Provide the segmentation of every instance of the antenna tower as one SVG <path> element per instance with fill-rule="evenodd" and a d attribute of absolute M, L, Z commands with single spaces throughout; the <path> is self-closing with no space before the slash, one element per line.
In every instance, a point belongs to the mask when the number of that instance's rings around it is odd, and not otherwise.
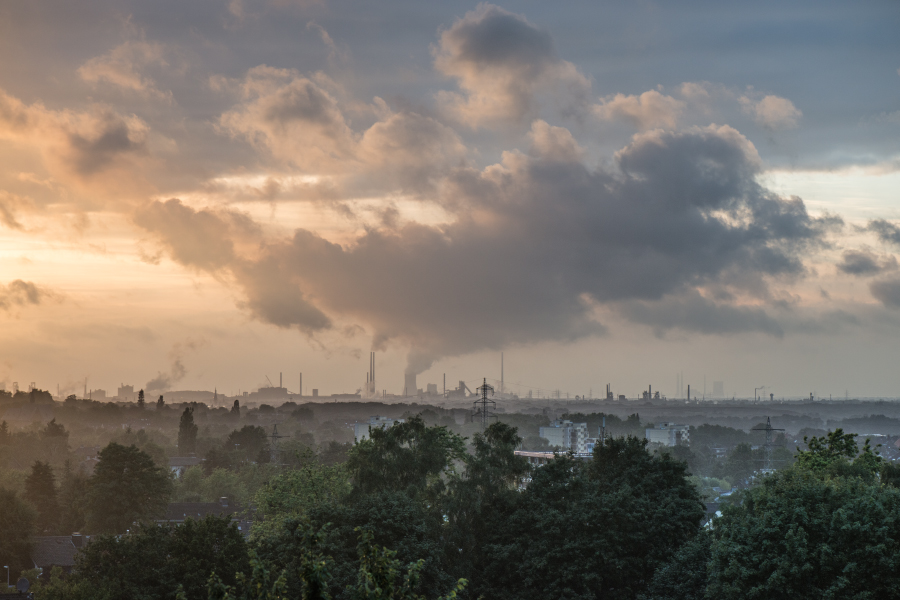
<path fill-rule="evenodd" d="M 497 416 L 488 409 L 496 407 L 496 402 L 488 398 L 489 393 L 492 397 L 494 393 L 494 387 L 486 383 L 485 377 L 482 385 L 475 390 L 481 395 L 473 404 L 473 409 L 472 418 L 474 422 L 477 416 L 480 420 L 483 428 L 486 428 L 489 419 L 497 419 Z"/>
<path fill-rule="evenodd" d="M 773 462 L 772 458 L 774 443 L 772 439 L 772 431 L 784 431 L 784 429 L 776 428 L 772 428 L 770 418 L 768 416 L 765 428 L 754 428 L 753 431 L 766 431 L 765 454 L 765 463 L 764 472 L 771 472 L 773 469 Z"/>

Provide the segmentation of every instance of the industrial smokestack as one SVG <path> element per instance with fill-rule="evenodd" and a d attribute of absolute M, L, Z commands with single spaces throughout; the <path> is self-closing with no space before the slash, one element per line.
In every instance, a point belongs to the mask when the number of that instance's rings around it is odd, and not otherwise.
<path fill-rule="evenodd" d="M 504 392 L 504 354 L 505 353 L 501 352 L 501 381 L 500 390 L 501 396 Z"/>
<path fill-rule="evenodd" d="M 299 394 L 302 398 L 303 393 L 302 390 L 302 371 L 299 375 Z"/>

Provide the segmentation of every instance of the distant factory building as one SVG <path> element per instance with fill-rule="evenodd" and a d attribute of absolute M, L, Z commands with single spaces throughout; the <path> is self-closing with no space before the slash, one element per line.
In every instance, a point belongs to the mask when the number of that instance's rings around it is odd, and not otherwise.
<path fill-rule="evenodd" d="M 662 423 L 652 428 L 645 429 L 645 437 L 651 443 L 658 443 L 666 446 L 673 447 L 679 445 L 685 445 L 689 444 L 689 426 L 670 423 Z"/>
<path fill-rule="evenodd" d="M 720 381 L 714 381 L 713 384 L 713 394 L 712 394 L 714 398 L 725 398 L 724 387 L 724 382 Z"/>
<path fill-rule="evenodd" d="M 357 423 L 354 426 L 355 440 L 357 442 L 370 438 L 370 429 L 377 428 L 384 429 L 405 421 L 404 419 L 395 419 L 383 416 L 372 416 L 367 423 Z"/>
<path fill-rule="evenodd" d="M 404 383 L 403 396 L 415 396 L 419 394 L 419 390 L 417 388 L 416 377 L 416 373 L 406 373 L 404 379 Z"/>
<path fill-rule="evenodd" d="M 560 419 L 552 421 L 548 427 L 540 427 L 539 432 L 539 436 L 547 440 L 551 446 L 557 447 L 564 451 L 571 451 L 577 454 L 587 453 L 588 451 L 586 443 L 588 438 L 588 429 L 586 423 L 574 423 L 570 421 Z"/>
<path fill-rule="evenodd" d="M 135 396 L 134 387 L 133 385 L 127 385 L 121 384 L 117 391 L 117 397 L 123 400 Z"/>

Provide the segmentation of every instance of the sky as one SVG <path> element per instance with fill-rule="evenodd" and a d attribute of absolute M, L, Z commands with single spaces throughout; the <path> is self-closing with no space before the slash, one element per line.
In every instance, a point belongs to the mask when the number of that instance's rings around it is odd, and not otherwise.
<path fill-rule="evenodd" d="M 500 352 L 508 391 L 598 396 L 606 386 L 632 397 L 649 385 L 671 397 L 723 381 L 726 396 L 751 397 L 760 385 L 775 396 L 900 397 L 900 263 L 900 6 L 895 2 L 454 2 L 362 2 L 358 0 L 8 1 L 0 7 L 0 383 L 70 393 L 129 384 L 152 391 L 212 389 L 231 394 L 278 382 L 328 395 L 364 387 L 370 350 L 376 352 L 376 388 L 400 394 L 406 372 L 416 372 L 418 384 L 500 379 Z"/>

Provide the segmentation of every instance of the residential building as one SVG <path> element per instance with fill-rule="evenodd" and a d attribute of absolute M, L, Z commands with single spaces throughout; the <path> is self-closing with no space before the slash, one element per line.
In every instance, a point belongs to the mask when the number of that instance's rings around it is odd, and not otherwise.
<path fill-rule="evenodd" d="M 373 428 L 377 428 L 384 429 L 392 426 L 395 424 L 404 422 L 404 419 L 395 419 L 383 416 L 372 416 L 367 423 L 357 423 L 354 425 L 355 441 L 357 442 L 370 438 L 369 432 Z"/>
<path fill-rule="evenodd" d="M 662 423 L 652 428 L 645 429 L 645 437 L 651 443 L 658 443 L 670 447 L 689 444 L 689 435 L 690 429 L 688 425 L 682 425 L 670 423 Z"/>
<path fill-rule="evenodd" d="M 583 454 L 588 452 L 586 444 L 588 437 L 588 429 L 586 423 L 574 423 L 567 420 L 558 419 L 551 422 L 549 427 L 540 427 L 539 432 L 539 436 L 547 440 L 551 446 L 557 447 L 563 451 L 571 451 L 577 454 Z"/>

